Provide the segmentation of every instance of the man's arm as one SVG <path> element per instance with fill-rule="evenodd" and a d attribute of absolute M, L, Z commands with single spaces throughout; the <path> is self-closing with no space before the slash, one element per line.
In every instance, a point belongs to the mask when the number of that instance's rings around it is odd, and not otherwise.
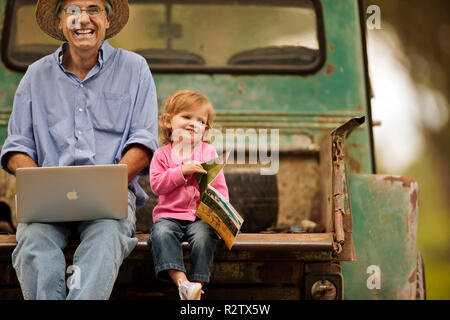
<path fill-rule="evenodd" d="M 128 182 L 131 182 L 135 176 L 139 174 L 143 169 L 149 166 L 152 156 L 152 152 L 148 148 L 138 144 L 132 144 L 119 162 L 119 164 L 126 164 L 128 167 Z"/>
<path fill-rule="evenodd" d="M 26 154 L 25 153 L 17 152 L 12 152 L 6 155 L 7 168 L 15 175 L 18 168 L 33 167 L 37 167 L 37 165 L 33 159 Z"/>
<path fill-rule="evenodd" d="M 38 159 L 36 144 L 34 138 L 33 128 L 32 105 L 30 98 L 30 70 L 32 69 L 31 65 L 20 82 L 14 97 L 13 109 L 8 124 L 8 136 L 1 149 L 0 158 L 1 167 L 10 173 L 15 175 L 18 168 L 27 167 L 37 167 Z"/>
<path fill-rule="evenodd" d="M 136 175 L 140 174 L 144 175 L 148 174 L 149 164 L 152 156 L 152 152 L 158 148 L 158 107 L 156 95 L 156 88 L 147 63 L 145 59 L 141 57 L 141 64 L 139 69 L 141 73 L 139 79 L 139 88 L 134 107 L 130 129 L 128 133 L 127 140 L 121 152 L 121 160 L 118 162 L 128 164 L 129 180 L 130 182 Z"/>

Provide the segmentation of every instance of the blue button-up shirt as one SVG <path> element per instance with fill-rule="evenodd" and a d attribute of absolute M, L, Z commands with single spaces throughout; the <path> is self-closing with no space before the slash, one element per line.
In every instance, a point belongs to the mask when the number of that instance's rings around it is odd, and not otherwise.
<path fill-rule="evenodd" d="M 97 62 L 83 81 L 62 67 L 62 55 L 68 44 L 63 44 L 56 52 L 41 59 L 29 66 L 16 91 L 13 108 L 8 127 L 8 136 L 3 146 L 0 159 L 3 168 L 8 171 L 5 155 L 10 152 L 23 152 L 32 158 L 40 167 L 59 166 L 117 164 L 131 144 L 140 144 L 155 152 L 158 146 L 157 96 L 154 82 L 146 60 L 137 54 L 121 49 L 113 48 L 107 41 L 103 41 Z M 136 177 L 128 187 L 136 194 L 138 207 L 143 205 L 148 197 L 139 185 Z M 141 174 L 148 173 L 148 169 Z"/>

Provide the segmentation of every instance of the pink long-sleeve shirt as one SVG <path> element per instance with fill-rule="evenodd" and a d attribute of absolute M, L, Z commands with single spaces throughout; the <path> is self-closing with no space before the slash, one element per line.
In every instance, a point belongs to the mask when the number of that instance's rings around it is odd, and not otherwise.
<path fill-rule="evenodd" d="M 170 144 L 160 148 L 154 153 L 150 166 L 150 185 L 153 193 L 159 196 L 158 202 L 153 211 L 153 222 L 162 217 L 193 221 L 197 218 L 195 214 L 200 201 L 200 194 L 198 184 L 193 174 L 189 175 L 185 177 L 182 173 L 181 168 L 182 164 L 194 160 L 198 161 L 202 163 L 207 162 L 217 157 L 216 151 L 214 147 L 207 143 L 202 142 L 197 144 L 193 152 L 189 158 L 183 159 L 172 152 L 172 148 Z M 213 183 L 212 186 L 217 190 L 229 201 L 228 190 L 223 172 L 222 170 Z"/>

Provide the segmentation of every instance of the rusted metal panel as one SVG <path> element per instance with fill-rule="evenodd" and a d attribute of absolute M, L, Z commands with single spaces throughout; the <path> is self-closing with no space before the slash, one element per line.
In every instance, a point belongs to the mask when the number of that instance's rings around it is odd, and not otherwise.
<path fill-rule="evenodd" d="M 277 180 L 279 195 L 279 200 L 278 224 L 285 224 L 293 226 L 299 225 L 303 219 L 315 220 L 311 217 L 318 216 L 321 205 L 319 194 L 320 190 L 319 180 L 321 173 L 319 168 L 318 157 L 316 154 L 306 155 L 300 155 L 294 154 L 292 155 L 280 155 L 280 160 L 279 171 L 277 176 Z"/>
<path fill-rule="evenodd" d="M 296 284 L 300 283 L 303 272 L 303 265 L 298 262 L 285 262 L 281 263 L 276 261 L 258 262 L 242 262 L 238 263 L 232 262 L 226 262 L 216 261 L 213 268 L 212 279 L 213 283 L 231 283 L 242 284 L 247 283 L 276 284 Z"/>
<path fill-rule="evenodd" d="M 317 262 L 319 263 L 305 263 L 305 273 L 341 273 L 342 271 L 342 267 L 340 263 L 339 262 L 325 263 Z"/>
<path fill-rule="evenodd" d="M 416 291 L 417 249 L 418 185 L 412 178 L 387 175 L 368 175 L 350 174 L 349 181 L 353 219 L 353 234 L 358 260 L 352 263 L 344 262 L 343 271 L 347 298 L 354 299 L 415 299 Z M 367 283 L 369 278 L 376 282 L 377 278 L 368 271 L 369 266 L 380 268 L 380 288 L 370 288 Z"/>
<path fill-rule="evenodd" d="M 333 199 L 334 209 L 333 213 L 334 221 L 334 228 L 336 235 L 336 242 L 342 246 L 345 242 L 343 224 L 343 217 L 346 213 L 344 207 L 344 183 L 345 165 L 342 160 L 338 160 L 334 168 Z"/>
<path fill-rule="evenodd" d="M 246 284 L 242 285 L 236 284 L 228 285 L 214 284 L 210 284 L 204 289 L 206 294 L 202 295 L 202 300 L 290 300 L 298 300 L 301 298 L 300 293 L 300 289 L 298 286 L 286 285 L 250 285 Z M 168 284 L 162 285 L 160 284 L 127 286 L 116 284 L 111 295 L 111 300 L 170 300 L 175 300 L 179 299 L 178 291 L 174 284 Z"/>
<path fill-rule="evenodd" d="M 336 259 L 331 251 L 297 251 L 293 252 L 289 251 L 281 252 L 279 253 L 274 251 L 272 252 L 266 252 L 262 251 L 256 252 L 252 251 L 248 251 L 234 252 L 232 251 L 228 253 L 222 253 L 218 255 L 219 259 L 234 261 L 247 261 L 251 260 L 260 261 L 281 261 L 279 262 L 288 261 L 331 261 Z"/>
<path fill-rule="evenodd" d="M 221 255 L 225 257 L 226 255 L 236 258 L 242 253 L 241 258 L 245 257 L 248 250 L 255 254 L 260 250 L 259 256 L 269 255 L 273 258 L 277 256 L 280 260 L 284 255 L 288 259 L 297 259 L 299 253 L 306 252 L 312 253 L 316 252 L 325 254 L 320 256 L 325 256 L 332 251 L 333 233 L 311 233 L 289 234 L 260 234 L 241 233 L 237 237 L 233 246 L 232 250 L 222 250 Z M 135 237 L 139 239 L 137 246 L 128 259 L 151 259 L 151 254 L 147 242 L 150 234 L 136 234 Z M 0 235 L 0 261 L 10 261 L 12 252 L 17 244 L 15 235 Z M 65 250 L 66 257 L 71 258 L 76 248 L 76 244 L 71 244 Z M 182 246 L 187 251 L 188 245 L 185 241 Z"/>
<path fill-rule="evenodd" d="M 216 261 L 226 261 L 293 261 L 328 261 L 333 260 L 332 253 L 332 234 L 239 234 L 231 250 L 224 249 L 217 254 Z M 127 259 L 130 260 L 152 260 L 150 249 L 147 244 L 148 234 L 139 234 L 135 236 L 140 240 L 136 248 Z M 188 244 L 184 241 L 183 246 L 185 252 L 184 259 L 188 261 Z M 280 249 L 281 245 L 289 247 L 289 250 L 284 248 Z M 256 244 L 261 241 L 260 245 Z"/>
<path fill-rule="evenodd" d="M 332 246 L 333 236 L 331 233 L 307 233 L 303 234 L 240 234 L 237 236 L 234 244 L 232 250 L 250 250 L 254 251 L 256 250 L 269 251 L 274 250 L 278 251 L 282 250 L 291 251 L 330 251 L 334 248 Z"/>
<path fill-rule="evenodd" d="M 320 212 L 320 216 L 315 219 L 324 225 L 326 232 L 331 232 L 334 230 L 331 218 L 332 218 L 332 194 L 333 190 L 332 177 L 333 172 L 332 153 L 332 139 L 331 135 L 327 135 L 323 140 L 320 146 Z"/>
<path fill-rule="evenodd" d="M 344 152 L 345 141 L 352 131 L 364 123 L 364 117 L 357 117 L 349 120 L 342 125 L 330 132 L 329 136 L 325 137 L 321 144 L 320 157 L 320 167 L 321 171 L 320 184 L 321 214 L 318 218 L 320 222 L 324 224 L 326 232 L 334 232 L 334 250 L 336 255 L 338 255 L 340 260 L 355 260 L 356 258 L 351 234 L 352 230 L 352 219 L 350 206 L 346 206 L 349 202 L 349 196 L 347 184 L 347 178 L 346 160 Z"/>
<path fill-rule="evenodd" d="M 295 285 L 299 284 L 303 275 L 303 263 L 299 261 L 278 261 L 274 260 L 268 261 L 255 261 L 251 260 L 245 261 L 224 261 L 217 257 L 214 263 L 211 276 L 211 282 L 215 284 L 288 284 Z M 147 284 L 156 283 L 160 281 L 155 278 L 154 264 L 150 261 L 141 261 L 128 259 L 122 264 L 117 281 L 118 284 Z M 188 258 L 184 262 L 188 273 L 190 269 L 190 263 Z"/>
<path fill-rule="evenodd" d="M 356 261 L 356 255 L 353 242 L 352 231 L 352 218 L 351 207 L 349 206 L 350 200 L 350 196 L 347 184 L 347 172 L 345 152 L 345 142 L 349 135 L 357 128 L 363 124 L 365 120 L 365 116 L 359 116 L 351 119 L 331 132 L 333 146 L 332 150 L 333 164 L 333 210 L 334 230 L 336 235 L 335 239 L 337 246 L 337 252 L 338 256 L 341 261 Z"/>
<path fill-rule="evenodd" d="M 245 285 L 229 286 L 211 285 L 206 288 L 207 292 L 205 295 L 205 300 L 226 300 L 231 298 L 238 300 L 298 300 L 301 298 L 300 293 L 300 288 L 296 286 L 291 286 L 283 285 L 277 286 L 261 285 L 263 286 Z M 226 291 L 226 295 L 222 294 Z"/>

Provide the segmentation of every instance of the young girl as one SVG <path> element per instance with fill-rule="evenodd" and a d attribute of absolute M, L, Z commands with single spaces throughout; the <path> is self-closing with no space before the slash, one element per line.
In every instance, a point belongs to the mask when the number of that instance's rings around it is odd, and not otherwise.
<path fill-rule="evenodd" d="M 218 237 L 213 229 L 201 219 L 197 218 L 195 214 L 200 201 L 200 192 L 194 173 L 207 173 L 200 164 L 216 158 L 217 154 L 213 146 L 203 141 L 205 131 L 212 126 L 214 115 L 213 107 L 207 98 L 199 92 L 188 90 L 175 91 L 168 97 L 163 106 L 163 113 L 160 118 L 160 129 L 165 146 L 158 149 L 154 154 L 150 166 L 150 184 L 153 192 L 159 196 L 158 202 L 153 211 L 153 222 L 150 238 L 155 266 L 156 278 L 163 280 L 171 280 L 178 285 L 179 295 L 182 300 L 199 300 L 204 283 L 208 283 Z M 188 281 L 183 261 L 182 241 L 188 241 L 190 250 L 190 273 Z M 228 200 L 228 191 L 222 171 L 212 185 Z"/>

